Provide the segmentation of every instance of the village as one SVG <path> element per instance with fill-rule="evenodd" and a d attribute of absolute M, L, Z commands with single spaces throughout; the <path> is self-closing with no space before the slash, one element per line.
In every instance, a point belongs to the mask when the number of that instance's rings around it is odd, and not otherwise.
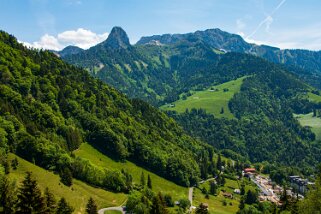
<path fill-rule="evenodd" d="M 295 199 L 304 199 L 304 195 L 307 193 L 309 186 L 314 185 L 314 183 L 307 180 L 309 179 L 304 179 L 297 175 L 293 176 L 289 176 L 290 185 L 285 189 L 279 185 L 275 184 L 271 179 L 266 176 L 261 175 L 257 172 L 255 168 L 245 168 L 243 172 L 243 177 L 248 177 L 251 181 L 255 183 L 260 190 L 259 199 L 261 202 L 265 201 L 269 201 L 279 206 L 282 205 L 280 198 L 284 195 L 284 191 L 286 191 L 286 196 Z"/>

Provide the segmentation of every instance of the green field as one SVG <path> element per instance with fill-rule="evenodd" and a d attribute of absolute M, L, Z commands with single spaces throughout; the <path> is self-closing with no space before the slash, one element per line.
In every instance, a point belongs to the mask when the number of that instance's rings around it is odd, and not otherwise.
<path fill-rule="evenodd" d="M 23 180 L 27 171 L 31 171 L 33 176 L 38 182 L 39 186 L 43 191 L 47 186 L 53 194 L 59 197 L 65 197 L 68 202 L 75 208 L 75 213 L 85 213 L 85 207 L 89 197 L 92 197 L 96 202 L 99 208 L 114 206 L 118 206 L 126 200 L 127 196 L 122 193 L 116 193 L 110 192 L 90 186 L 78 180 L 74 179 L 71 187 L 64 186 L 60 181 L 59 176 L 51 172 L 45 170 L 21 158 L 17 157 L 19 162 L 18 169 L 16 170 L 11 170 L 10 177 L 11 178 L 19 182 Z M 12 159 L 17 156 L 10 154 L 8 159 Z M 59 198 L 56 199 L 59 200 Z"/>
<path fill-rule="evenodd" d="M 157 192 L 161 192 L 171 194 L 174 200 L 178 200 L 188 196 L 188 188 L 179 186 L 174 183 L 167 180 L 138 166 L 131 162 L 125 161 L 127 162 L 117 162 L 109 158 L 101 153 L 95 149 L 91 145 L 83 143 L 77 151 L 75 151 L 76 156 L 79 156 L 90 161 L 98 166 L 109 169 L 126 169 L 133 177 L 133 182 L 139 184 L 140 182 L 141 173 L 144 172 L 146 179 L 148 174 L 151 176 L 153 191 Z"/>
<path fill-rule="evenodd" d="M 316 140 L 321 140 L 321 118 L 319 117 L 313 117 L 313 113 L 308 113 L 310 114 L 296 114 L 294 115 L 298 120 L 302 126 L 306 126 L 311 127 L 311 130 L 315 133 L 316 137 Z"/>
<path fill-rule="evenodd" d="M 198 109 L 200 108 L 204 109 L 209 113 L 214 114 L 216 117 L 221 118 L 219 117 L 234 118 L 233 114 L 229 111 L 228 104 L 229 100 L 233 97 L 235 93 L 239 92 L 241 86 L 243 81 L 247 77 L 243 77 L 238 79 L 231 81 L 215 86 L 213 86 L 205 90 L 201 91 L 193 91 L 191 96 L 190 96 L 185 100 L 181 99 L 175 102 L 159 107 L 163 110 L 174 110 L 180 113 L 184 113 L 186 109 L 190 109 L 194 108 Z M 222 107 L 225 113 L 221 114 L 221 111 Z"/>

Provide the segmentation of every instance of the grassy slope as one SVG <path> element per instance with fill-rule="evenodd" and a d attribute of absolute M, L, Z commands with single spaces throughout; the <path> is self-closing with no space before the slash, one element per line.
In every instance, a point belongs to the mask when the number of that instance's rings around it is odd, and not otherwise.
<path fill-rule="evenodd" d="M 181 99 L 173 103 L 176 107 L 170 107 L 170 103 L 161 107 L 161 109 L 166 110 L 174 110 L 180 113 L 184 112 L 186 109 L 190 109 L 194 108 L 198 109 L 200 108 L 204 109 L 209 113 L 214 114 L 216 117 L 221 118 L 219 117 L 233 118 L 233 114 L 230 111 L 228 107 L 228 103 L 235 93 L 239 92 L 240 88 L 245 77 L 243 77 L 238 79 L 221 84 L 202 91 L 193 92 L 194 95 L 187 97 L 186 101 Z M 224 114 L 220 114 L 222 106 L 224 109 Z M 217 89 L 217 91 L 210 91 L 211 88 Z M 228 91 L 224 92 L 224 89 L 228 89 Z"/>
<path fill-rule="evenodd" d="M 101 153 L 88 144 L 82 144 L 80 148 L 75 152 L 76 155 L 89 160 L 98 166 L 109 169 L 125 169 L 129 171 L 133 177 L 133 181 L 139 185 L 142 171 L 145 175 L 145 180 L 147 180 L 147 175 L 150 174 L 152 182 L 153 191 L 167 193 L 171 194 L 174 200 L 177 200 L 181 198 L 187 197 L 188 193 L 188 189 L 177 185 L 140 167 L 131 162 L 127 161 L 125 163 L 121 162 L 116 162 Z"/>
<path fill-rule="evenodd" d="M 321 102 L 321 96 L 319 95 L 314 94 L 310 92 L 307 93 L 309 94 L 307 94 L 310 101 L 318 103 Z"/>
<path fill-rule="evenodd" d="M 238 209 L 240 199 L 240 195 L 236 194 L 232 194 L 234 195 L 234 199 L 226 199 L 222 194 L 222 192 L 218 191 L 219 194 L 216 196 L 210 195 L 210 199 L 206 199 L 204 194 L 202 194 L 201 189 L 200 191 L 201 188 L 206 187 L 204 188 L 209 189 L 209 182 L 207 182 L 201 185 L 200 184 L 200 189 L 195 188 L 194 193 L 193 206 L 197 206 L 201 203 L 207 203 L 209 206 L 209 212 L 212 214 L 230 214 L 235 213 L 237 212 L 239 208 Z M 238 189 L 240 188 L 238 182 L 234 180 L 228 179 L 226 179 L 226 182 L 224 187 L 220 188 L 220 190 L 225 190 L 226 192 L 233 193 L 234 189 Z M 248 189 L 255 190 L 255 187 L 256 188 L 254 184 L 247 182 L 246 181 L 245 191 L 250 190 Z M 224 201 L 228 202 L 226 206 L 223 205 L 223 201 Z"/>
<path fill-rule="evenodd" d="M 97 204 L 99 208 L 113 206 L 117 206 L 123 203 L 127 198 L 125 194 L 121 193 L 114 193 L 110 192 L 100 189 L 92 187 L 80 181 L 74 179 L 72 187 L 67 187 L 60 183 L 60 179 L 59 176 L 51 172 L 45 170 L 21 158 L 17 157 L 19 162 L 18 170 L 11 170 L 10 177 L 17 180 L 19 182 L 23 180 L 25 176 L 25 171 L 31 171 L 33 176 L 37 179 L 40 189 L 44 190 L 47 186 L 53 194 L 59 197 L 65 197 L 68 202 L 75 208 L 75 213 L 85 213 L 85 208 L 87 201 L 89 197 L 93 197 Z M 12 159 L 17 156 L 10 154 L 9 159 Z M 59 198 L 56 199 L 59 200 Z"/>
<path fill-rule="evenodd" d="M 319 117 L 313 117 L 313 113 L 308 113 L 310 114 L 296 114 L 295 116 L 298 120 L 302 126 L 307 126 L 311 127 L 311 130 L 315 133 L 316 137 L 317 140 L 321 140 L 321 118 Z"/>

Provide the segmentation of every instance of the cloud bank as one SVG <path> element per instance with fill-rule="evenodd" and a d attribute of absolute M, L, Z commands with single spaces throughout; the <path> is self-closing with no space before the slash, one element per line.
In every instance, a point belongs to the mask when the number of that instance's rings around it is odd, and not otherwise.
<path fill-rule="evenodd" d="M 107 32 L 102 34 L 97 34 L 89 30 L 83 29 L 84 28 L 79 28 L 76 30 L 70 30 L 62 32 L 55 36 L 50 35 L 46 34 L 42 36 L 39 40 L 31 43 L 25 42 L 23 42 L 26 46 L 35 48 L 39 48 L 54 50 L 58 51 L 69 45 L 72 45 L 77 46 L 84 49 L 87 49 L 103 41 L 108 37 L 108 33 Z"/>

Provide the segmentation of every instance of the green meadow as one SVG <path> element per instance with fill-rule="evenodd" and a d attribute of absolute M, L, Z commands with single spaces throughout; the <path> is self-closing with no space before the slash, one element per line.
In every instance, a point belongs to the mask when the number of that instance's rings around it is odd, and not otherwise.
<path fill-rule="evenodd" d="M 308 113 L 310 114 L 296 114 L 294 115 L 298 120 L 302 126 L 306 126 L 311 127 L 311 130 L 315 133 L 316 137 L 316 140 L 321 140 L 321 118 L 319 117 L 313 117 L 313 113 Z"/>
<path fill-rule="evenodd" d="M 230 118 L 234 118 L 233 114 L 229 111 L 228 104 L 229 100 L 233 97 L 235 93 L 239 92 L 243 81 L 247 77 L 243 77 L 219 85 L 213 86 L 202 91 L 192 91 L 192 95 L 187 97 L 186 99 L 181 99 L 170 104 L 159 107 L 163 110 L 174 110 L 179 113 L 183 113 L 186 109 L 190 109 L 194 108 L 199 109 L 201 108 L 206 110 L 209 113 L 213 114 L 219 118 L 223 117 Z"/>
<path fill-rule="evenodd" d="M 85 208 L 89 197 L 93 198 L 97 204 L 99 208 L 114 206 L 119 206 L 126 200 L 127 196 L 122 193 L 114 193 L 90 186 L 85 183 L 75 179 L 73 179 L 73 184 L 70 188 L 64 185 L 60 182 L 60 177 L 52 172 L 47 171 L 17 156 L 10 154 L 8 159 L 11 160 L 15 157 L 17 157 L 19 164 L 17 170 L 11 170 L 9 176 L 14 180 L 20 183 L 24 178 L 27 171 L 32 172 L 32 176 L 37 180 L 39 186 L 42 191 L 47 187 L 54 195 L 58 196 L 57 201 L 61 197 L 65 197 L 68 202 L 75 208 L 75 213 L 85 213 Z"/>
<path fill-rule="evenodd" d="M 117 162 L 99 152 L 89 144 L 83 143 L 77 151 L 75 151 L 75 155 L 89 160 L 96 165 L 103 168 L 110 169 L 126 169 L 133 177 L 133 182 L 139 184 L 142 172 L 143 172 L 145 176 L 145 180 L 147 180 L 147 176 L 150 175 L 152 182 L 152 188 L 154 192 L 159 192 L 171 194 L 174 200 L 178 200 L 181 198 L 187 197 L 188 193 L 188 188 L 180 186 L 157 175 L 146 170 L 141 167 L 136 165 L 133 163 L 128 161 L 124 162 Z"/>

